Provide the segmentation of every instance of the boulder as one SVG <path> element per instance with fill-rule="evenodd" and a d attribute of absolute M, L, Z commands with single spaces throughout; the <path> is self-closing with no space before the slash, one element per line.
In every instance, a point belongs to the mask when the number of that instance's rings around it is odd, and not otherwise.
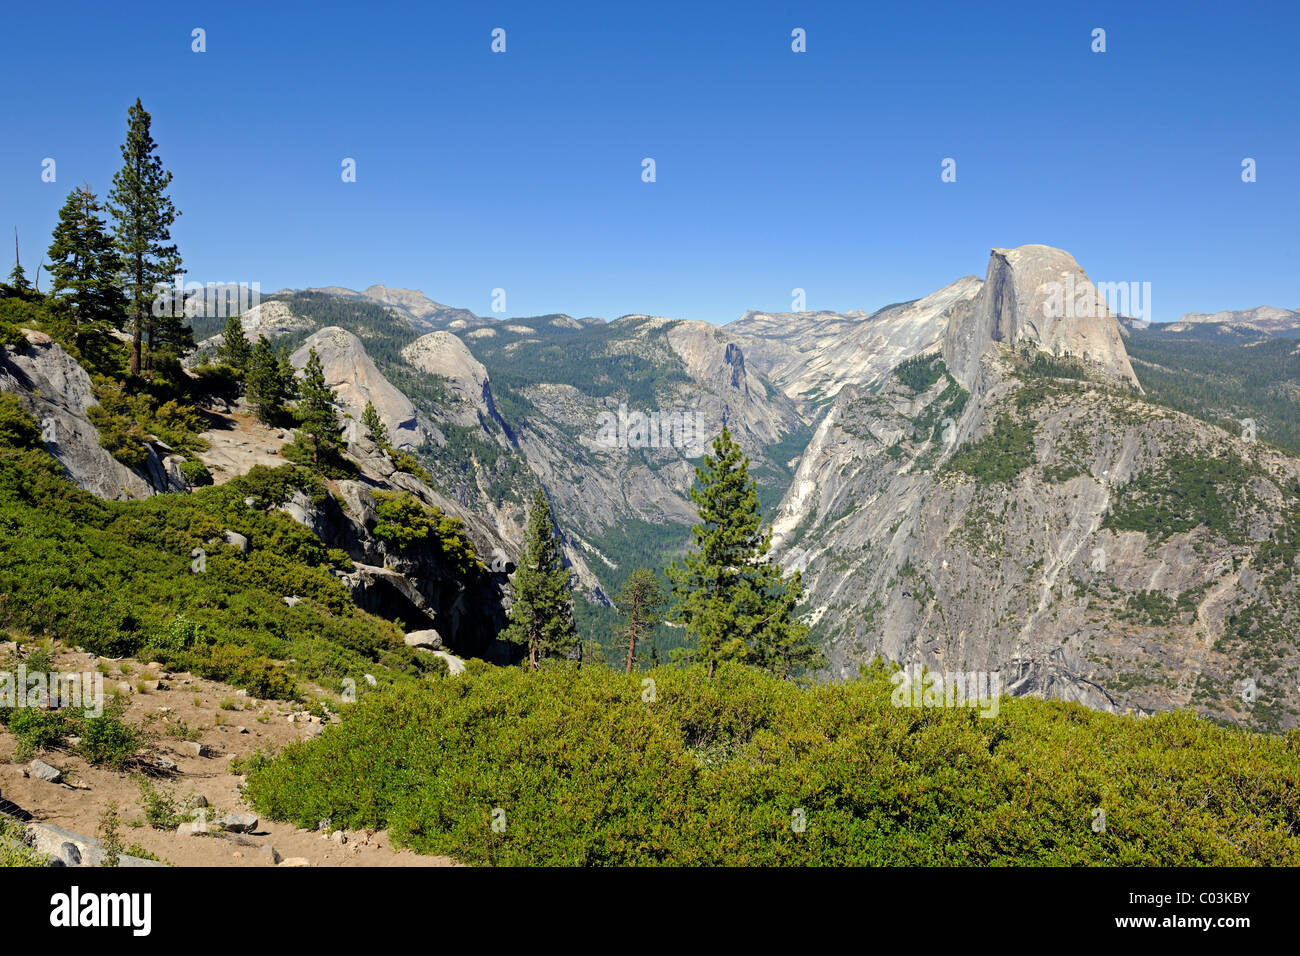
<path fill-rule="evenodd" d="M 407 633 L 404 637 L 404 642 L 407 646 L 429 650 L 440 649 L 443 645 L 443 639 L 437 630 L 430 628 Z"/>

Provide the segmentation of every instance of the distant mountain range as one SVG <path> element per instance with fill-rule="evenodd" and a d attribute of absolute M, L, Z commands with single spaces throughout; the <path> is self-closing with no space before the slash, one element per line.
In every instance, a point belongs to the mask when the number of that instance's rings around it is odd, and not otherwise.
<path fill-rule="evenodd" d="M 876 656 L 933 668 L 1001 670 L 1013 692 L 1074 699 L 1105 710 L 1147 711 L 1191 704 L 1222 720 L 1276 729 L 1296 724 L 1299 604 L 1290 558 L 1300 540 L 1300 461 L 1300 356 L 1294 356 L 1300 313 L 1264 307 L 1147 326 L 1099 307 L 1077 316 L 1050 307 L 1053 283 L 1090 287 L 1088 276 L 1069 254 L 1044 245 L 992 250 L 984 279 L 969 275 L 919 299 L 865 312 L 746 313 L 726 326 L 636 314 L 610 321 L 559 314 L 498 320 L 438 303 L 420 292 L 375 285 L 360 292 L 334 287 L 276 292 L 243 317 L 246 335 L 264 334 L 298 352 L 316 346 L 348 415 L 373 402 L 399 446 L 414 452 L 440 493 L 485 524 L 509 552 L 521 543 L 525 502 L 536 485 L 550 496 L 581 593 L 580 621 L 589 634 L 611 635 L 610 596 L 637 565 L 658 568 L 684 549 L 695 513 L 688 494 L 703 445 L 658 430 L 659 416 L 699 424 L 706 439 L 727 424 L 750 457 L 781 563 L 805 576 L 808 618 L 831 658 L 825 677 L 846 677 Z M 1247 679 L 1268 690 L 1268 706 L 1245 705 L 1237 691 Z M 198 319 L 209 348 L 222 321 Z M 662 652 L 681 637 L 662 627 L 655 639 Z M 1252 419 L 1257 438 L 1244 442 L 1241 419 Z"/>

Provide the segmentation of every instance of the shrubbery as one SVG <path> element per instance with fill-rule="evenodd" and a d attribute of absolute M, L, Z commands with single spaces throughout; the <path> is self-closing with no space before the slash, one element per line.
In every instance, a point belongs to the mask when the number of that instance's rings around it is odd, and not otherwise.
<path fill-rule="evenodd" d="M 1183 711 L 1138 721 L 1059 702 L 1004 698 L 998 717 L 985 720 L 969 709 L 895 708 L 883 671 L 846 683 L 805 689 L 729 664 L 709 681 L 701 669 L 651 671 L 628 676 L 600 667 L 549 666 L 533 674 L 473 664 L 459 679 L 372 696 L 345 712 L 343 724 L 250 769 L 247 792 L 259 813 L 310 828 L 326 817 L 339 828 L 388 826 L 395 843 L 473 863 L 548 865 L 705 864 L 1092 865 L 1300 864 L 1300 731 L 1275 739 L 1217 727 Z M 1106 812 L 1105 831 L 1093 832 L 1094 808 Z M 491 828 L 495 808 L 504 812 L 502 833 Z M 791 827 L 798 808 L 807 822 L 803 833 Z M 643 699 L 646 678 L 654 681 L 653 700 Z"/>

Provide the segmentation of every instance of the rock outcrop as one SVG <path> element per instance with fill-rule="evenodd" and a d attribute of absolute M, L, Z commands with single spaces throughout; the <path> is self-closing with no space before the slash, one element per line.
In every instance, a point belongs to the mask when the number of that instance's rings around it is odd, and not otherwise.
<path fill-rule="evenodd" d="M 1061 250 L 1042 245 L 1027 245 L 1012 249 L 992 249 L 986 279 L 977 296 L 951 311 L 942 353 L 950 371 L 964 387 L 973 388 L 979 371 L 980 358 L 993 342 L 1017 348 L 1027 346 L 1084 362 L 1101 375 L 1136 388 L 1141 388 L 1130 364 L 1118 326 L 1103 297 L 1071 255 Z"/>
<path fill-rule="evenodd" d="M 904 665 L 943 670 L 1000 672 L 1004 691 L 1082 702 L 1099 710 L 1142 712 L 1194 705 L 1229 720 L 1250 721 L 1250 707 L 1238 693 L 1244 676 L 1264 688 L 1278 706 L 1258 718 L 1293 727 L 1300 697 L 1293 683 L 1272 676 L 1300 663 L 1291 623 L 1300 617 L 1289 560 L 1281 567 L 1268 542 L 1287 538 L 1290 509 L 1300 506 L 1300 461 L 1196 419 L 1144 401 L 1136 382 L 1110 315 L 1039 319 L 1045 286 L 1066 272 L 1085 282 L 1070 256 L 1044 247 L 993 253 L 988 279 L 969 306 L 958 305 L 941 352 L 922 375 L 889 378 L 878 388 L 844 387 L 809 443 L 775 521 L 774 545 L 784 567 L 803 572 L 811 621 L 830 655 L 829 676 L 848 677 L 877 655 Z M 1160 495 L 1183 474 L 1206 464 L 1207 492 L 1178 498 L 1176 527 L 1143 516 L 1161 512 Z M 1076 359 L 1034 372 L 1026 361 L 1026 347 Z M 1277 658 L 1277 672 L 1250 666 L 1250 648 L 1263 641 Z M 1117 522 L 1116 509 L 1129 503 L 1129 517 Z"/>
<path fill-rule="evenodd" d="M 749 312 L 725 327 L 727 335 L 742 344 L 753 365 L 792 398 L 805 403 L 824 402 L 835 397 L 846 386 L 870 386 L 885 377 L 900 361 L 938 349 L 946 332 L 951 311 L 960 304 L 972 300 L 983 284 L 978 278 L 968 275 L 921 299 L 886 307 L 868 315 L 861 312 L 774 313 Z"/>
<path fill-rule="evenodd" d="M 486 370 L 460 339 L 450 332 L 436 331 L 423 336 L 404 348 L 401 353 L 403 360 L 413 368 L 442 379 L 449 394 L 449 402 L 445 408 L 447 419 L 458 425 L 469 427 L 477 425 L 483 420 L 497 418 Z"/>
<path fill-rule="evenodd" d="M 0 389 L 15 394 L 40 425 L 48 452 L 62 465 L 70 479 L 80 487 L 105 499 L 145 498 L 157 492 L 185 488 L 184 479 L 166 467 L 161 456 L 152 447 L 140 473 L 115 460 L 100 444 L 98 431 L 87 416 L 87 410 L 96 404 L 88 374 L 63 348 L 42 332 L 26 331 L 26 344 L 0 348 Z"/>
<path fill-rule="evenodd" d="M 372 403 L 388 430 L 390 443 L 399 448 L 414 449 L 422 445 L 429 436 L 429 430 L 419 421 L 415 407 L 407 396 L 390 383 L 378 370 L 361 341 L 355 334 L 331 325 L 315 332 L 291 356 L 292 365 L 300 369 L 306 364 L 310 350 L 314 348 L 322 364 L 326 383 L 334 389 L 342 412 L 359 423 L 367 402 Z"/>

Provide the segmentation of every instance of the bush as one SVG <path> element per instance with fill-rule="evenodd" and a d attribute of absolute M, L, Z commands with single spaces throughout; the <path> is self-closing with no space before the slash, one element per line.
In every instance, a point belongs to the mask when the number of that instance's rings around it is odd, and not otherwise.
<path fill-rule="evenodd" d="M 124 723 L 118 715 L 106 713 L 98 717 L 85 719 L 80 726 L 81 741 L 77 750 L 90 764 L 107 766 L 116 769 L 123 769 L 133 761 L 145 738 L 141 731 Z"/>
<path fill-rule="evenodd" d="M 213 485 L 213 477 L 201 460 L 187 459 L 181 463 L 180 468 L 183 476 L 190 486 L 195 487 Z"/>
<path fill-rule="evenodd" d="M 895 708 L 883 671 L 846 683 L 802 689 L 735 665 L 724 665 L 712 681 L 700 670 L 655 670 L 631 676 L 600 668 L 558 665 L 533 673 L 472 664 L 462 677 L 371 694 L 346 711 L 342 723 L 315 740 L 289 746 L 278 758 L 251 768 L 246 792 L 259 813 L 309 828 L 325 817 L 339 828 L 388 827 L 394 843 L 479 864 L 558 865 L 1300 865 L 1300 731 L 1279 739 L 1219 728 L 1184 711 L 1138 721 L 1059 702 L 1003 698 L 998 716 L 986 720 L 969 708 Z M 1104 834 L 1091 830 L 1097 806 L 1108 814 Z M 657 684 L 653 702 L 641 698 L 645 677 Z M 802 811 L 806 831 L 794 832 L 796 810 Z"/>

